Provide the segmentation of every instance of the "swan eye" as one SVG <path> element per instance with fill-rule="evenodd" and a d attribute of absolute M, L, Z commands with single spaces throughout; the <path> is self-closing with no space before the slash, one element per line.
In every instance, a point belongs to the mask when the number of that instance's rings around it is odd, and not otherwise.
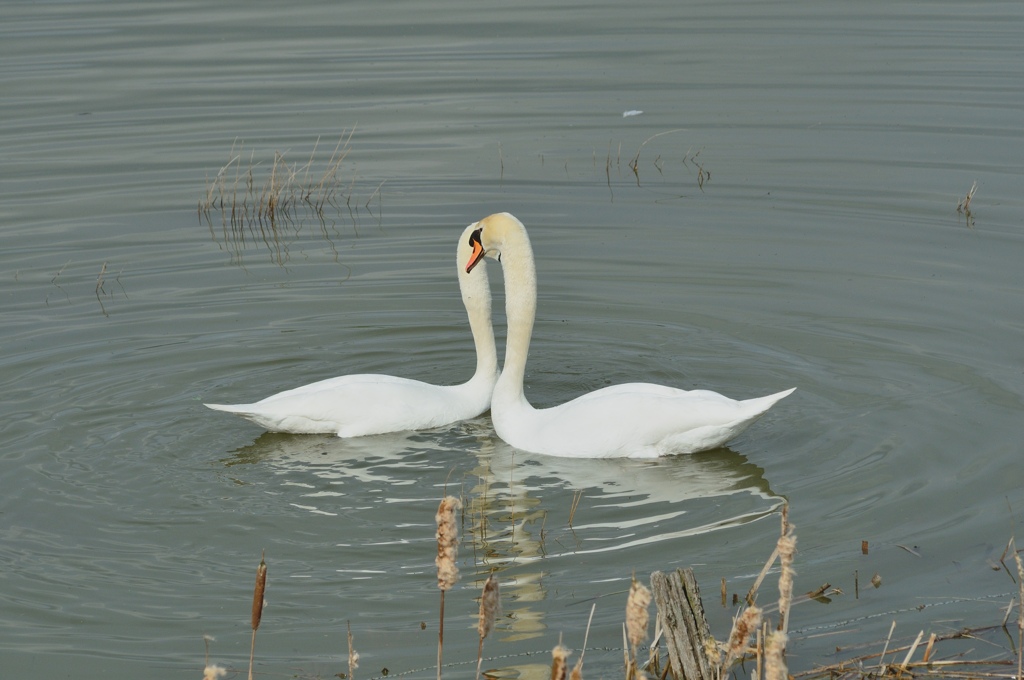
<path fill-rule="evenodd" d="M 471 246 L 481 242 L 482 228 L 478 228 L 472 232 L 469 238 L 468 242 Z"/>

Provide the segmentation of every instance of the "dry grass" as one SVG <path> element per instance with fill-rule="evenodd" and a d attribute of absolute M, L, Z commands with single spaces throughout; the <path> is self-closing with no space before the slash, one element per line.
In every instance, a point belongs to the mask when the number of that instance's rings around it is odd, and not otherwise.
<path fill-rule="evenodd" d="M 276 152 L 267 178 L 261 181 L 257 177 L 262 164 L 256 162 L 254 150 L 250 152 L 246 163 L 243 144 L 237 141 L 232 145 L 228 161 L 208 183 L 204 196 L 200 198 L 197 210 L 200 217 L 209 221 L 212 213 L 220 212 L 222 223 L 240 224 L 248 222 L 265 222 L 274 223 L 279 220 L 293 221 L 303 209 L 323 218 L 325 210 L 331 207 L 340 209 L 340 199 L 350 206 L 352 196 L 345 196 L 339 173 L 342 164 L 350 151 L 351 130 L 347 134 L 343 133 L 329 159 L 320 171 L 314 171 L 319 143 L 318 139 L 308 160 L 303 164 L 290 164 L 286 159 L 286 153 Z"/>
<path fill-rule="evenodd" d="M 318 160 L 320 140 L 316 141 L 307 160 L 294 163 L 288 160 L 288 152 L 275 152 L 271 164 L 258 161 L 254 150 L 247 151 L 241 142 L 233 142 L 227 161 L 212 178 L 207 177 L 206 187 L 198 202 L 197 213 L 201 223 L 205 222 L 211 229 L 211 235 L 236 255 L 250 245 L 265 245 L 280 265 L 286 260 L 289 241 L 297 238 L 304 223 L 311 220 L 318 226 L 321 236 L 333 244 L 327 231 L 341 222 L 350 222 L 356 230 L 363 211 L 373 217 L 379 225 L 381 220 L 383 182 L 379 183 L 365 201 L 354 200 L 355 176 L 343 180 L 342 167 L 351 149 L 352 130 L 342 134 L 327 160 Z M 220 222 L 221 236 L 213 231 L 214 224 Z"/>

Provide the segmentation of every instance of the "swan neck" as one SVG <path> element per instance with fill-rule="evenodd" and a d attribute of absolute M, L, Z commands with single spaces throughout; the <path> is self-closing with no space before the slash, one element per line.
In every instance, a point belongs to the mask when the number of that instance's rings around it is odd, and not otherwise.
<path fill-rule="evenodd" d="M 493 381 L 498 371 L 498 358 L 492 322 L 492 302 L 489 281 L 484 267 L 480 266 L 478 271 L 467 274 L 460 271 L 460 285 L 462 296 L 474 342 L 476 357 L 476 367 L 473 380 Z"/>
<path fill-rule="evenodd" d="M 527 236 L 523 232 L 520 238 L 506 244 L 502 250 L 501 257 L 505 285 L 507 332 L 505 361 L 499 383 L 505 392 L 514 392 L 522 396 L 525 370 L 536 310 L 536 276 L 533 254 Z"/>

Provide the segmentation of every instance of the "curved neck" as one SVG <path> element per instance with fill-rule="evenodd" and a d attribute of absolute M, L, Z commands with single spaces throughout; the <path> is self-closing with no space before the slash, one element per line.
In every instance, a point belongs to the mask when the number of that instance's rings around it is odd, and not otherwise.
<path fill-rule="evenodd" d="M 464 269 L 460 270 L 460 286 L 463 300 L 467 313 L 476 351 L 476 368 L 473 379 L 493 380 L 498 371 L 497 351 L 491 316 L 492 311 L 490 285 L 482 262 L 472 273 L 465 274 Z"/>
<path fill-rule="evenodd" d="M 496 391 L 500 389 L 522 396 L 526 364 L 536 312 L 536 275 L 532 249 L 527 234 L 523 231 L 509 234 L 501 249 L 500 257 L 504 278 L 506 302 L 507 331 L 505 361 Z"/>

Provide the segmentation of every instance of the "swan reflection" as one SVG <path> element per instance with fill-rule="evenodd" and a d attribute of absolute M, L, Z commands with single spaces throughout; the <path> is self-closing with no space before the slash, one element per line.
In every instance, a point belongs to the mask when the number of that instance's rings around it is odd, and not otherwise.
<path fill-rule="evenodd" d="M 727 529 L 773 514 L 783 502 L 764 477 L 764 470 L 733 449 L 721 448 L 709 452 L 652 459 L 571 459 L 524 453 L 509 446 L 493 435 L 488 418 L 479 418 L 445 430 L 343 439 L 334 437 L 265 434 L 222 461 L 229 468 L 255 464 L 270 469 L 281 486 L 275 488 L 291 508 L 345 517 L 345 545 L 360 548 L 358 569 L 380 588 L 393 597 L 396 551 L 407 576 L 421 574 L 428 583 L 433 569 L 433 513 L 443 493 L 463 496 L 461 564 L 463 586 L 479 590 L 490 572 L 500 573 L 503 618 L 494 632 L 508 643 L 546 635 L 552 600 L 551 590 L 571 582 L 576 598 L 601 597 L 618 589 L 617 579 L 628 578 L 638 553 L 655 548 L 665 560 L 681 559 L 689 537 Z M 579 574 L 580 556 L 586 556 L 586 573 Z M 418 588 L 406 597 L 423 597 Z M 275 483 L 262 474 L 261 483 Z"/>

